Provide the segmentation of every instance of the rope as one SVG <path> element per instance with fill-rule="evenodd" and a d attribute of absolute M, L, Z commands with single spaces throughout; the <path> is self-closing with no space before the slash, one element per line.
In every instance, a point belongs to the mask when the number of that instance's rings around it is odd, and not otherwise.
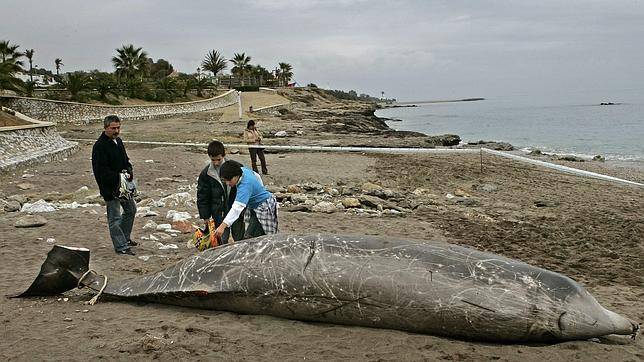
<path fill-rule="evenodd" d="M 91 305 L 95 305 L 101 295 L 105 289 L 107 285 L 108 281 L 108 277 L 104 275 L 104 282 L 102 286 L 98 292 L 93 298 L 89 300 L 88 304 Z M 92 270 L 89 270 L 83 274 L 79 279 L 77 287 L 80 289 L 84 288 L 83 287 L 82 282 L 85 277 L 91 273 L 95 273 L 96 275 L 96 272 Z"/>

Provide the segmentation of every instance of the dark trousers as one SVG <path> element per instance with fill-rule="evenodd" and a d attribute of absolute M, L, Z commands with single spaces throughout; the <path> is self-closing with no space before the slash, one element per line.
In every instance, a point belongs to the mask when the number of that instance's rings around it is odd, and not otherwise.
<path fill-rule="evenodd" d="M 257 166 L 257 157 L 259 157 L 261 165 L 262 170 L 262 174 L 268 174 L 264 153 L 264 149 L 260 148 L 249 148 L 250 156 L 251 158 L 252 168 L 255 172 L 259 172 Z"/>

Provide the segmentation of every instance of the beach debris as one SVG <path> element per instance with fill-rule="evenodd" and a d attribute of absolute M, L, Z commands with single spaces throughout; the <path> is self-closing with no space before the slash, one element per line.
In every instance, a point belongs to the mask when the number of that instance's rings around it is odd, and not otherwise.
<path fill-rule="evenodd" d="M 143 230 L 155 230 L 157 229 L 157 225 L 154 221 L 150 220 L 143 226 Z"/>
<path fill-rule="evenodd" d="M 31 178 L 35 176 L 34 174 L 24 173 L 26 174 L 24 174 L 20 177 L 25 178 Z"/>
<path fill-rule="evenodd" d="M 172 229 L 173 231 L 177 231 L 183 234 L 192 233 L 197 227 L 198 226 L 191 224 L 193 223 L 187 220 L 180 220 L 178 221 L 173 221 L 171 225 L 172 225 Z"/>
<path fill-rule="evenodd" d="M 89 188 L 87 186 L 84 186 L 80 187 L 77 191 L 76 189 L 76 193 L 80 193 L 89 191 Z"/>
<path fill-rule="evenodd" d="M 156 242 L 158 243 L 156 244 L 159 250 L 165 250 L 174 249 L 178 249 L 178 246 L 175 244 L 169 243 L 171 244 L 164 244 L 160 242 Z"/>
<path fill-rule="evenodd" d="M 179 192 L 181 193 L 172 194 L 162 198 L 156 202 L 152 201 L 152 206 L 159 207 L 177 207 L 182 206 L 188 208 L 194 207 L 195 199 L 197 197 L 190 193 L 186 192 Z"/>
<path fill-rule="evenodd" d="M 136 213 L 135 217 L 149 217 L 158 216 L 158 213 L 152 210 L 151 209 L 149 206 L 143 206 L 138 208 Z"/>
<path fill-rule="evenodd" d="M 54 238 L 47 238 L 46 241 L 46 243 L 52 244 L 56 242 L 56 239 Z"/>
<path fill-rule="evenodd" d="M 605 158 L 601 155 L 596 155 L 591 159 L 594 161 L 605 162 Z"/>
<path fill-rule="evenodd" d="M 156 162 L 152 159 L 148 159 L 143 162 L 145 163 L 152 163 Z"/>
<path fill-rule="evenodd" d="M 75 201 L 71 202 L 73 203 L 53 203 L 52 205 L 57 209 L 75 209 L 80 208 L 97 207 L 102 205 L 96 204 L 86 203 L 82 204 Z"/>
<path fill-rule="evenodd" d="M 57 209 L 50 203 L 42 199 L 39 200 L 33 203 L 26 203 L 22 206 L 21 211 L 21 212 L 30 213 L 54 212 Z"/>
<path fill-rule="evenodd" d="M 15 228 L 22 228 L 39 227 L 47 224 L 47 220 L 43 216 L 37 215 L 26 215 L 16 220 L 14 224 Z"/>
<path fill-rule="evenodd" d="M 171 224 L 167 223 L 163 223 L 165 224 L 158 224 L 156 228 L 157 231 L 164 231 L 171 230 L 172 228 Z"/>
<path fill-rule="evenodd" d="M 286 131 L 282 130 L 283 131 L 279 131 L 274 134 L 277 137 L 287 137 L 288 135 L 288 133 Z"/>
<path fill-rule="evenodd" d="M 153 234 L 148 235 L 150 236 L 141 236 L 140 239 L 146 241 L 150 240 L 152 241 L 156 241 L 160 240 Z"/>
<path fill-rule="evenodd" d="M 168 240 L 172 239 L 172 237 L 166 233 L 162 232 L 158 232 L 151 235 L 151 240 L 153 236 L 157 238 L 156 240 Z"/>
<path fill-rule="evenodd" d="M 169 210 L 166 215 L 166 219 L 171 219 L 173 222 L 189 220 L 192 216 L 187 212 L 181 212 L 174 210 Z"/>
<path fill-rule="evenodd" d="M 151 258 L 150 257 L 149 255 L 140 255 L 142 256 L 138 256 L 138 260 L 139 259 L 143 261 L 147 261 Z"/>

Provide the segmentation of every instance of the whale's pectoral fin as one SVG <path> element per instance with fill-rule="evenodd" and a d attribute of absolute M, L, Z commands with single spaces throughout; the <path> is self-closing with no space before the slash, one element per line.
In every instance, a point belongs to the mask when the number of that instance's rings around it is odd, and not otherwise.
<path fill-rule="evenodd" d="M 89 266 L 90 250 L 83 248 L 76 248 L 56 245 L 48 254 L 37 277 L 28 289 L 21 294 L 10 296 L 11 298 L 18 297 L 44 296 L 59 294 L 77 287 L 80 278 L 88 271 Z"/>

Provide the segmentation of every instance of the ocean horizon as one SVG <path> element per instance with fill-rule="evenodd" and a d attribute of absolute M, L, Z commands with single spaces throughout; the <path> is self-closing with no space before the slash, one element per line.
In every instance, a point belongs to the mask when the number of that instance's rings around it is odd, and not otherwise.
<path fill-rule="evenodd" d="M 518 149 L 528 151 L 537 149 L 546 153 L 574 155 L 589 159 L 598 154 L 608 161 L 628 162 L 644 165 L 644 90 L 623 90 L 619 92 L 572 92 L 566 95 L 558 94 L 554 97 L 537 97 L 526 95 L 490 97 L 480 101 L 427 103 L 412 107 L 385 108 L 376 111 L 377 117 L 388 118 L 387 124 L 395 130 L 414 131 L 430 135 L 449 134 L 458 134 L 464 142 L 491 141 L 508 142 Z M 601 105 L 601 103 L 615 103 L 610 105 Z"/>

